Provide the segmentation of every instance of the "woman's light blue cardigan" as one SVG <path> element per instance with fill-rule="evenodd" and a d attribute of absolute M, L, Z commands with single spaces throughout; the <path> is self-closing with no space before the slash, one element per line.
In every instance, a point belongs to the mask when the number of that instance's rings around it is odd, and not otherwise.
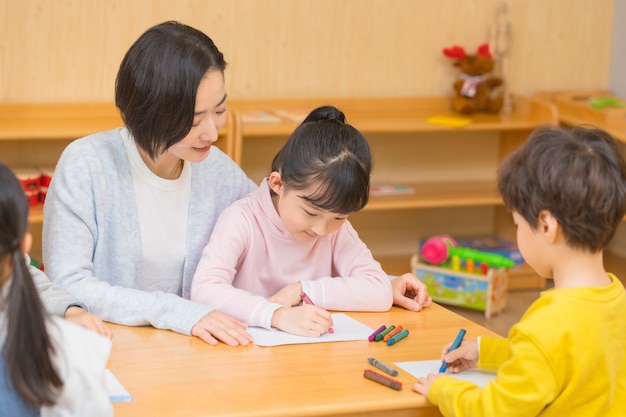
<path fill-rule="evenodd" d="M 256 188 L 240 167 L 214 145 L 204 162 L 192 164 L 191 194 L 189 204 L 186 250 L 181 295 L 159 292 L 145 292 L 135 288 L 141 277 L 142 246 L 131 172 L 120 129 L 98 133 L 72 142 L 63 152 L 56 168 L 45 201 L 43 231 L 43 255 L 46 272 L 51 279 L 87 305 L 90 311 L 107 321 L 127 325 L 149 325 L 190 335 L 192 327 L 205 315 L 212 311 L 212 307 L 189 301 L 191 281 L 202 251 L 221 211 L 233 202 Z"/>

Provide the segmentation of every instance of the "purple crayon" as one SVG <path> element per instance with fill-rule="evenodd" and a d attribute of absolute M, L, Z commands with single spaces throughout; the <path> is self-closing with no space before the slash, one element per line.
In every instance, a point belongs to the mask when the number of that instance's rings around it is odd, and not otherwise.
<path fill-rule="evenodd" d="M 385 330 L 387 326 L 383 325 L 376 330 L 368 337 L 368 341 L 373 342 L 378 334 Z"/>

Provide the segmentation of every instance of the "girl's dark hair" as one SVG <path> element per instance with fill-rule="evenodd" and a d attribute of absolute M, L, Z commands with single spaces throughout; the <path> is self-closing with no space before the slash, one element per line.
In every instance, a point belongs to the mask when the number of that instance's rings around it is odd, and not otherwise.
<path fill-rule="evenodd" d="M 372 166 L 371 152 L 367 140 L 358 130 L 346 123 L 345 116 L 339 109 L 331 106 L 324 106 L 313 110 L 291 135 L 284 146 L 275 157 L 272 163 L 272 171 L 280 172 L 283 184 L 287 190 L 302 190 L 314 185 L 317 189 L 310 195 L 300 197 L 321 209 L 336 213 L 347 214 L 358 211 L 367 205 L 369 196 L 370 174 Z"/>
<path fill-rule="evenodd" d="M 222 54 L 210 38 L 200 31 L 184 24 L 172 21 L 168 21 L 152 27 L 142 34 L 129 49 L 123 59 L 116 78 L 115 100 L 125 124 L 133 136 L 137 145 L 153 159 L 186 136 L 192 128 L 198 86 L 208 71 L 219 71 L 223 73 L 227 65 Z"/>
<path fill-rule="evenodd" d="M 569 130 L 552 126 L 543 126 L 534 130 L 523 146 L 508 157 L 500 169 L 498 180 L 500 193 L 507 208 L 517 212 L 535 229 L 538 224 L 539 213 L 543 210 L 549 211 L 559 222 L 567 243 L 572 247 L 587 250 L 593 253 L 601 251 L 610 242 L 626 211 L 626 164 L 623 154 L 623 145 L 606 132 L 594 127 L 579 126 Z"/>
<path fill-rule="evenodd" d="M 21 242 L 27 231 L 28 202 L 22 187 L 12 171 L 5 165 L 0 162 L 0 260 L 4 265 L 9 258 L 12 262 L 12 282 L 5 305 L 8 325 L 6 343 L 2 353 L 7 364 L 11 381 L 15 390 L 26 404 L 36 407 L 55 404 L 56 400 L 56 392 L 64 385 L 52 362 L 51 356 L 54 352 L 45 324 L 47 314 L 40 299 L 21 250 Z"/>

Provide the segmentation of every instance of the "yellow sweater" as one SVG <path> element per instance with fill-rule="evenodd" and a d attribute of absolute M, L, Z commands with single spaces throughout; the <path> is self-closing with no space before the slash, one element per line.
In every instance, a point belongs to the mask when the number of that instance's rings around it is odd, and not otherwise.
<path fill-rule="evenodd" d="M 450 376 L 439 378 L 430 388 L 429 401 L 438 405 L 444 416 L 522 416 L 526 417 L 535 416 L 583 416 L 626 417 L 626 292 L 620 281 L 610 273 L 611 283 L 608 287 L 554 289 L 543 292 L 538 300 L 531 305 L 518 324 L 512 327 L 508 339 L 481 338 L 479 368 L 497 370 L 497 377 L 483 389 L 466 381 L 460 381 Z"/>

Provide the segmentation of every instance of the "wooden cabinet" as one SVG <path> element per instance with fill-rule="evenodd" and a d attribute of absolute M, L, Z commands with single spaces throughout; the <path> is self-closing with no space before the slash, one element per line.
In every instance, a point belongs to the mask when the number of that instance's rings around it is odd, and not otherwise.
<path fill-rule="evenodd" d="M 245 113 L 263 111 L 274 114 L 281 110 L 304 113 L 320 105 L 334 105 L 344 111 L 348 122 L 364 133 L 370 144 L 374 158 L 372 184 L 398 184 L 415 192 L 408 194 L 381 196 L 373 196 L 365 209 L 350 216 L 351 222 L 388 273 L 397 274 L 410 271 L 410 257 L 417 251 L 419 239 L 436 234 L 494 234 L 514 239 L 511 217 L 503 208 L 496 184 L 497 169 L 502 158 L 525 140 L 532 129 L 544 123 L 557 124 L 557 116 L 553 106 L 544 101 L 514 96 L 514 111 L 508 114 L 496 115 L 479 114 L 470 116 L 472 122 L 462 128 L 430 123 L 428 119 L 434 116 L 453 117 L 447 97 L 419 98 L 385 98 L 245 100 L 230 100 L 229 105 L 240 121 Z M 272 158 L 299 122 L 283 118 L 277 123 L 244 123 L 240 125 L 241 153 L 237 158 L 250 177 L 257 182 L 269 173 Z M 543 287 L 543 280 L 531 271 L 525 270 L 511 276 L 511 288 Z"/>
<path fill-rule="evenodd" d="M 0 160 L 15 170 L 33 170 L 54 167 L 65 147 L 73 140 L 98 131 L 109 130 L 122 125 L 121 119 L 115 106 L 111 103 L 28 104 L 0 104 Z M 39 204 L 31 208 L 29 217 L 31 234 L 33 234 L 33 245 L 31 256 L 41 262 L 41 231 L 43 219 L 43 205 Z"/>
<path fill-rule="evenodd" d="M 559 92 L 544 92 L 536 94 L 536 98 L 547 100 L 554 104 L 557 110 L 559 123 L 564 126 L 571 126 L 583 124 L 590 125 L 594 125 L 603 129 L 619 140 L 626 143 L 626 108 L 624 105 L 626 99 L 622 98 L 616 97 L 609 91 L 603 90 L 597 91 Z M 595 102 L 595 106 L 591 104 Z"/>
<path fill-rule="evenodd" d="M 54 167 L 65 147 L 72 141 L 90 134 L 124 126 L 118 110 L 113 103 L 70 103 L 38 104 L 26 103 L 24 104 L 0 104 L 0 160 L 15 170 L 29 170 Z M 31 208 L 29 219 L 31 232 L 33 236 L 33 246 L 30 254 L 34 259 L 41 260 L 41 237 L 43 217 L 43 205 L 39 204 Z M 231 155 L 235 154 L 236 129 L 234 116 L 230 115 L 225 129 L 221 132 L 220 147 Z"/>

